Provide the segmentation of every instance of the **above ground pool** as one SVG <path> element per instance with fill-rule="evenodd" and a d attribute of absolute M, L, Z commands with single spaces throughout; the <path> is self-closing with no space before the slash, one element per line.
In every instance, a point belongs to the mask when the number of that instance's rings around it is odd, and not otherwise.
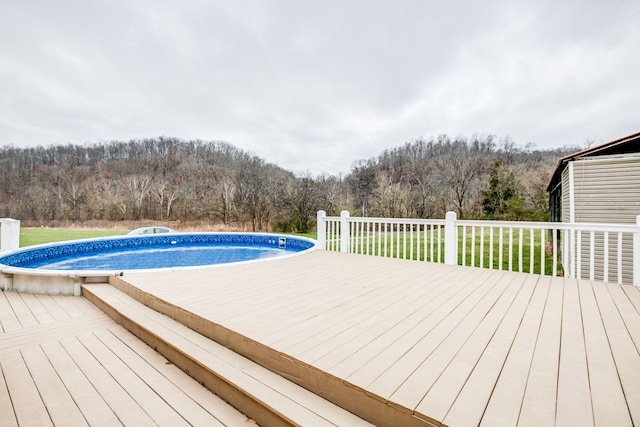
<path fill-rule="evenodd" d="M 303 237 L 253 233 L 166 233 L 162 234 L 126 236 L 80 240 L 28 247 L 0 255 L 0 289 L 7 289 L 38 292 L 42 287 L 42 277 L 66 277 L 74 283 L 84 283 L 89 277 L 104 281 L 104 276 L 161 269 L 193 268 L 213 265 L 255 261 L 297 254 L 315 249 L 315 241 Z"/>

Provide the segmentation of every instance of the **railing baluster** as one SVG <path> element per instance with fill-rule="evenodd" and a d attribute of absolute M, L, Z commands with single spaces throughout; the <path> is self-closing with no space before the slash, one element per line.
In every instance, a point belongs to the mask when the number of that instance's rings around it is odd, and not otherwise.
<path fill-rule="evenodd" d="M 462 248 L 461 261 L 462 259 L 461 265 L 464 266 L 466 265 L 466 225 L 462 227 Z"/>
<path fill-rule="evenodd" d="M 545 236 L 546 232 L 545 228 L 540 230 L 541 238 L 541 262 L 540 273 L 538 273 L 542 275 L 546 274 L 546 268 L 545 263 L 546 257 L 546 253 Z M 554 233 L 553 229 L 551 233 Z"/>
<path fill-rule="evenodd" d="M 433 262 L 434 258 L 434 226 L 431 226 L 430 229 L 430 261 Z"/>
<path fill-rule="evenodd" d="M 362 243 L 363 249 L 363 253 L 369 255 L 370 255 L 369 251 L 370 241 L 369 243 L 370 235 L 369 229 L 370 225 L 370 222 L 371 221 L 367 220 L 363 222 L 362 233 L 363 245 Z"/>
<path fill-rule="evenodd" d="M 387 257 L 387 222 L 385 222 L 384 225 L 384 256 Z"/>
<path fill-rule="evenodd" d="M 414 258 L 413 259 L 414 247 L 413 249 L 414 243 L 414 229 L 413 225 L 410 225 L 410 259 L 413 260 Z"/>
<path fill-rule="evenodd" d="M 605 231 L 604 234 L 604 256 L 603 254 L 604 270 L 603 281 L 608 284 L 609 262 L 609 235 L 608 231 Z"/>
<path fill-rule="evenodd" d="M 590 256 L 589 260 L 590 266 L 590 280 L 593 281 L 595 276 L 594 274 L 595 270 L 595 232 L 591 230 L 590 235 Z"/>
<path fill-rule="evenodd" d="M 581 254 L 582 256 L 581 240 L 582 242 L 581 235 L 581 231 L 579 230 L 577 231 L 576 256 L 576 278 L 581 279 L 581 269 L 582 259 Z"/>
<path fill-rule="evenodd" d="M 490 227 L 490 237 L 489 262 L 489 268 L 494 269 L 493 258 L 494 260 L 494 227 Z"/>
<path fill-rule="evenodd" d="M 438 263 L 440 263 L 442 262 L 441 255 L 442 251 L 441 238 L 441 231 L 442 227 L 440 226 L 438 226 L 437 236 L 438 258 Z"/>
<path fill-rule="evenodd" d="M 552 266 L 552 274 L 553 276 L 557 276 L 557 242 L 557 233 L 555 229 L 553 230 L 552 243 L 552 253 L 553 257 Z"/>
<path fill-rule="evenodd" d="M 420 224 L 416 224 L 412 226 L 412 233 L 415 233 L 415 243 L 416 247 L 415 252 L 415 260 L 421 260 L 421 251 L 422 239 L 421 241 L 422 233 L 422 228 Z"/>
<path fill-rule="evenodd" d="M 372 253 L 376 253 L 376 256 L 380 256 L 380 225 L 379 221 L 377 221 L 372 224 Z"/>
<path fill-rule="evenodd" d="M 501 226 L 499 229 L 499 261 L 498 259 L 499 265 L 499 270 L 503 270 L 503 229 Z"/>
<path fill-rule="evenodd" d="M 480 255 L 479 253 L 480 259 L 480 268 L 483 268 L 484 254 L 484 226 L 481 226 L 480 229 Z"/>
<path fill-rule="evenodd" d="M 424 245 L 424 252 L 423 250 L 424 256 L 424 261 L 427 261 L 427 238 L 428 234 L 427 229 L 428 231 L 429 227 L 426 223 L 423 228 L 422 231 L 424 234 L 422 237 Z"/>
<path fill-rule="evenodd" d="M 618 284 L 622 284 L 622 234 L 620 231 L 618 234 L 618 245 L 617 262 Z"/>
<path fill-rule="evenodd" d="M 531 228 L 530 231 L 530 246 L 529 250 L 530 254 L 530 262 L 529 273 L 533 274 L 534 272 L 535 247 L 534 243 L 535 237 L 535 233 L 533 228 Z M 543 252 L 544 250 L 544 246 L 542 245 L 541 247 Z"/>
<path fill-rule="evenodd" d="M 518 240 L 519 240 L 518 244 L 519 254 L 518 259 L 519 257 L 518 264 L 518 271 L 521 272 L 523 271 L 523 230 L 521 227 L 519 230 Z"/>
<path fill-rule="evenodd" d="M 508 271 L 513 271 L 513 228 L 509 226 L 509 243 L 508 258 L 509 256 L 508 265 Z"/>
<path fill-rule="evenodd" d="M 569 264 L 570 266 L 570 260 L 569 255 L 570 257 L 569 248 L 569 232 L 570 231 L 566 230 L 563 234 L 563 252 L 562 254 L 563 258 L 563 262 L 564 276 L 566 277 L 570 277 Z"/>
<path fill-rule="evenodd" d="M 475 266 L 475 231 L 476 227 L 475 226 L 471 226 L 471 230 L 472 234 L 471 239 L 471 266 Z"/>
<path fill-rule="evenodd" d="M 331 221 L 329 224 L 331 229 L 330 234 L 331 250 L 335 251 L 335 241 L 337 232 L 336 229 L 336 221 Z"/>

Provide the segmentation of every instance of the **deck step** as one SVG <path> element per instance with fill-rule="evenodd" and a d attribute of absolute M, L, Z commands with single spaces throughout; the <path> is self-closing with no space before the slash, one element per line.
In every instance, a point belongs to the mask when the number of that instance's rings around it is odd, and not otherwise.
<path fill-rule="evenodd" d="M 83 295 L 115 320 L 212 391 L 263 426 L 277 425 L 322 426 L 371 426 L 368 422 L 261 366 L 198 333 L 165 315 L 157 312 L 108 284 L 84 284 Z"/>

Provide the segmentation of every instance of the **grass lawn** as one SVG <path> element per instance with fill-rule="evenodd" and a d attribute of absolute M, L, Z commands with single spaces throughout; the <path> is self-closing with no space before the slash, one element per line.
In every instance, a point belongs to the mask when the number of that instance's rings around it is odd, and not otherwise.
<path fill-rule="evenodd" d="M 127 234 L 128 230 L 110 230 L 88 229 L 75 229 L 53 228 L 20 228 L 20 246 L 23 247 L 46 243 L 71 240 L 99 237 L 104 237 Z"/>
<path fill-rule="evenodd" d="M 533 256 L 533 272 L 540 274 L 543 257 L 545 274 L 552 275 L 553 257 L 542 248 L 542 239 L 538 230 L 534 233 L 532 245 L 531 236 L 528 231 L 521 235 L 515 232 L 511 239 L 511 247 L 513 258 L 509 259 L 509 236 L 506 232 L 500 237 L 498 229 L 493 229 L 493 238 L 489 231 L 485 230 L 482 240 L 479 233 L 473 236 L 468 229 L 466 241 L 463 248 L 463 237 L 460 229 L 458 235 L 458 265 L 490 267 L 498 270 L 502 260 L 502 269 L 506 270 L 531 272 L 531 257 Z M 434 235 L 414 232 L 400 233 L 395 232 L 393 236 L 374 233 L 370 234 L 364 233 L 356 238 L 352 238 L 351 244 L 357 253 L 398 258 L 444 262 L 444 234 L 438 239 L 437 232 Z M 522 269 L 520 269 L 520 254 L 522 250 Z"/>
<path fill-rule="evenodd" d="M 20 228 L 20 247 L 30 246 L 40 244 L 63 241 L 100 237 L 106 237 L 126 234 L 130 230 L 94 229 L 77 229 L 55 228 L 27 228 Z M 305 234 L 295 234 L 298 235 L 315 239 L 316 233 L 307 233 Z"/>

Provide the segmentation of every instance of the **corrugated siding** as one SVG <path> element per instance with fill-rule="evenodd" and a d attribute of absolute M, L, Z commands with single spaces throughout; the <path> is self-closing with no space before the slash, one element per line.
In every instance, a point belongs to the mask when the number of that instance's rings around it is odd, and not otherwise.
<path fill-rule="evenodd" d="M 640 157 L 603 160 L 586 160 L 574 161 L 574 190 L 575 218 L 576 222 L 596 222 L 635 223 L 637 215 L 640 215 Z"/>
<path fill-rule="evenodd" d="M 561 214 L 561 222 L 570 222 L 570 188 L 569 167 L 565 167 L 562 173 L 562 191 Z"/>
<path fill-rule="evenodd" d="M 576 222 L 636 223 L 636 215 L 640 215 L 640 157 L 629 157 L 623 158 L 578 160 L 573 162 L 574 178 L 574 213 Z M 633 242 L 631 236 L 623 236 L 622 243 L 624 256 L 622 260 L 623 282 L 632 283 Z M 609 281 L 615 281 L 617 276 L 617 257 L 618 235 L 609 235 Z M 581 239 L 581 276 L 589 278 L 589 235 L 583 235 Z M 595 252 L 595 280 L 603 280 L 604 269 L 602 260 L 604 256 L 602 249 Z M 603 235 L 596 235 L 596 247 L 602 248 Z"/>

